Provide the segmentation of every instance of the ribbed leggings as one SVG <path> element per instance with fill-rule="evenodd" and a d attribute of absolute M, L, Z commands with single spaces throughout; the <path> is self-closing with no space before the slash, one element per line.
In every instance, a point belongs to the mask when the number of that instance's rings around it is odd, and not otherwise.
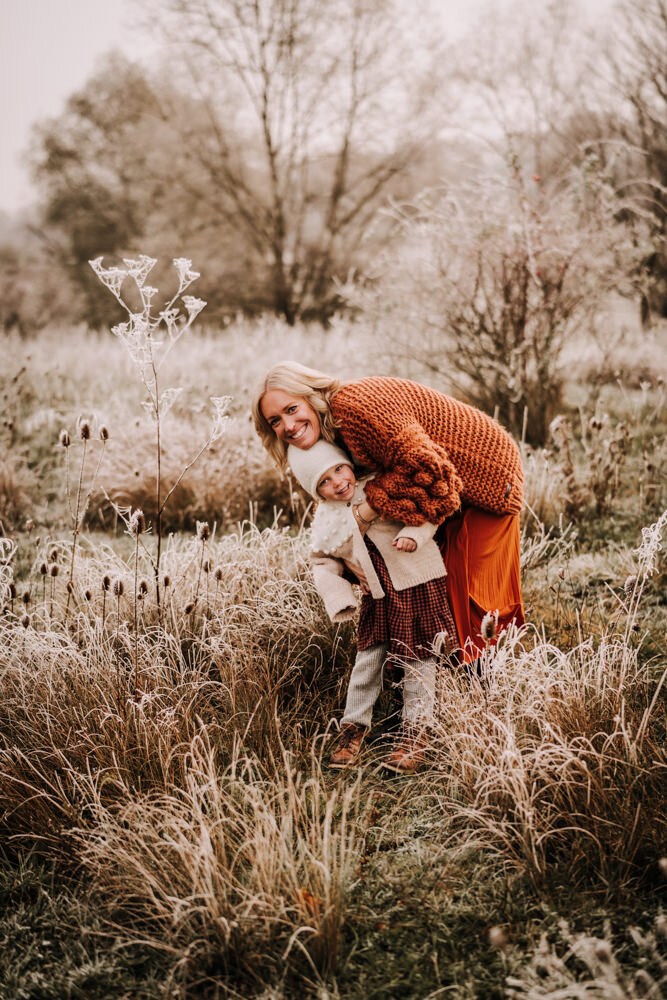
<path fill-rule="evenodd" d="M 373 709 L 382 689 L 382 676 L 389 649 L 389 643 L 382 643 L 358 651 L 350 678 L 342 724 L 353 724 L 367 728 L 371 724 Z M 400 660 L 404 673 L 402 684 L 403 692 L 402 720 L 409 725 L 431 725 L 433 718 L 435 698 L 436 662 L 434 658 Z"/>

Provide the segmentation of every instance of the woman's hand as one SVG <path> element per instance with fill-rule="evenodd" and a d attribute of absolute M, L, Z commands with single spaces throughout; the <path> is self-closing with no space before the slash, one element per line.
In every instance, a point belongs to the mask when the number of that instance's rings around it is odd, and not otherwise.
<path fill-rule="evenodd" d="M 412 552 L 416 550 L 417 544 L 415 540 L 408 537 L 403 536 L 393 540 L 392 544 L 397 550 L 405 552 Z"/>

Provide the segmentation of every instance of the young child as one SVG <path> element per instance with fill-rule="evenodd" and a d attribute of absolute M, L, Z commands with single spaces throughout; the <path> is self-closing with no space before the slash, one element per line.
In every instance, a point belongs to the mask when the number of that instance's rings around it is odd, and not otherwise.
<path fill-rule="evenodd" d="M 339 622 L 354 617 L 358 604 L 352 584 L 344 575 L 345 567 L 360 581 L 363 593 L 360 612 L 357 655 L 350 678 L 339 740 L 329 765 L 342 769 L 357 758 L 372 718 L 373 707 L 381 691 L 383 669 L 387 660 L 403 668 L 402 739 L 384 763 L 392 770 L 411 774 L 423 763 L 427 731 L 431 723 L 434 709 L 436 662 L 433 656 L 434 637 L 444 631 L 455 640 L 455 626 L 447 598 L 446 572 L 440 550 L 432 539 L 437 527 L 429 522 L 414 528 L 376 518 L 371 522 L 365 521 L 357 509 L 365 498 L 364 485 L 371 477 L 357 481 L 348 455 L 336 446 L 321 439 L 307 449 L 288 447 L 288 460 L 295 477 L 309 495 L 320 501 L 312 522 L 311 558 L 315 585 L 333 622 Z"/>

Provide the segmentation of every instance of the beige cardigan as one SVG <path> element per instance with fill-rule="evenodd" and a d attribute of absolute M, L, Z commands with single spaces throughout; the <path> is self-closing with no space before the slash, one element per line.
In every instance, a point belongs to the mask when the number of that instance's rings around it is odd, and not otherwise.
<path fill-rule="evenodd" d="M 382 556 L 395 590 L 400 591 L 445 576 L 446 571 L 441 553 L 433 537 L 437 526 L 428 522 L 414 528 L 377 518 L 366 532 Z M 311 557 L 315 586 L 323 600 L 328 615 L 335 624 L 353 618 L 359 605 L 352 583 L 343 577 L 345 559 L 361 568 L 366 577 L 372 597 L 377 600 L 385 596 L 362 535 L 355 522 L 350 537 L 332 552 L 311 551 Z M 418 544 L 414 552 L 401 552 L 393 547 L 392 542 L 396 537 L 410 537 Z"/>

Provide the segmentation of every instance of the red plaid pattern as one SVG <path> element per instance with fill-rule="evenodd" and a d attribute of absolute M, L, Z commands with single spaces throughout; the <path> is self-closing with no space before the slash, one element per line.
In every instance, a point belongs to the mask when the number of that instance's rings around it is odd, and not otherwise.
<path fill-rule="evenodd" d="M 456 628 L 448 598 L 446 576 L 420 585 L 397 592 L 393 586 L 386 566 L 375 545 L 366 537 L 369 553 L 385 594 L 384 598 L 376 600 L 369 595 L 362 595 L 358 635 L 358 648 L 362 650 L 380 643 L 389 643 L 389 656 L 404 659 L 425 659 L 433 655 L 433 641 L 438 633 L 446 631 L 453 647 L 458 645 Z"/>

